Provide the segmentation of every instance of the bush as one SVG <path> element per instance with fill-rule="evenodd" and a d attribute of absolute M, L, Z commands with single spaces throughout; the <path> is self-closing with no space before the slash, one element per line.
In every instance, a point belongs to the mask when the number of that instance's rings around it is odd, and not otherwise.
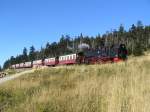
<path fill-rule="evenodd" d="M 17 73 L 16 72 L 16 70 L 14 69 L 9 69 L 5 71 L 10 75 Z"/>
<path fill-rule="evenodd" d="M 136 56 L 140 56 L 144 54 L 144 50 L 141 44 L 142 43 L 136 43 L 135 47 L 133 51 L 133 55 Z"/>

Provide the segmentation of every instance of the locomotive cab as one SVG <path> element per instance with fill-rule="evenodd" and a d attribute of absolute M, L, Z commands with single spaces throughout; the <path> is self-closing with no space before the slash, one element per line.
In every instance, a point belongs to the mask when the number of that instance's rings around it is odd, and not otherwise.
<path fill-rule="evenodd" d="M 118 51 L 118 57 L 121 59 L 125 61 L 126 59 L 127 61 L 127 50 L 125 44 L 120 44 Z"/>
<path fill-rule="evenodd" d="M 115 55 L 114 57 L 113 55 L 113 62 L 123 61 L 127 60 L 127 50 L 125 44 L 120 44 L 116 50 L 114 51 Z"/>
<path fill-rule="evenodd" d="M 81 51 L 76 54 L 77 55 L 76 62 L 78 64 L 82 64 L 84 61 L 85 55 L 83 51 Z"/>

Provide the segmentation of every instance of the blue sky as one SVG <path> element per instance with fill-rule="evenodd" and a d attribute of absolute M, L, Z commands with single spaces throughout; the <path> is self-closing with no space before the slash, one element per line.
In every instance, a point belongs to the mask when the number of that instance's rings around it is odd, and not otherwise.
<path fill-rule="evenodd" d="M 0 59 L 0 64 L 2 65 L 4 61 L 13 55 L 15 56 L 18 54 L 22 53 L 23 46 L 28 48 L 33 44 L 37 49 L 44 45 L 47 41 L 51 42 L 58 41 L 62 34 L 69 34 L 70 36 L 74 36 L 78 35 L 82 32 L 85 35 L 91 35 L 95 36 L 99 33 L 102 34 L 109 30 L 113 29 L 117 29 L 120 24 L 124 24 L 125 28 L 129 28 L 132 24 L 137 22 L 138 20 L 142 21 L 144 25 L 150 25 L 150 13 L 149 15 L 150 7 L 150 0 L 0 0 Z"/>

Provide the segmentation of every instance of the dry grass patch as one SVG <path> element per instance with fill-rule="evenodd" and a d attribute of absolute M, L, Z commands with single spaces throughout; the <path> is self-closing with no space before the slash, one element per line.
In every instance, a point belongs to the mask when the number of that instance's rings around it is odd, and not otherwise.
<path fill-rule="evenodd" d="M 149 112 L 150 110 L 150 76 L 150 59 L 149 55 L 144 57 L 137 58 L 133 58 L 125 63 L 109 64 L 99 65 L 95 65 L 83 66 L 85 65 L 77 66 L 68 66 L 56 68 L 46 68 L 41 70 L 37 70 L 33 73 L 24 76 L 18 79 L 11 81 L 0 86 L 0 102 L 8 101 L 9 105 L 5 112 Z"/>

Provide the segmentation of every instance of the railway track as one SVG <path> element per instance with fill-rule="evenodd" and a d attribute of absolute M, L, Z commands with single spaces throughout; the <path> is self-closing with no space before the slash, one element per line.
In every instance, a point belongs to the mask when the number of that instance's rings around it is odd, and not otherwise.
<path fill-rule="evenodd" d="M 7 76 L 0 78 L 0 84 L 2 84 L 6 82 L 17 78 L 23 75 L 34 72 L 34 70 L 29 70 L 27 71 L 26 71 L 19 73 L 9 76 Z"/>

